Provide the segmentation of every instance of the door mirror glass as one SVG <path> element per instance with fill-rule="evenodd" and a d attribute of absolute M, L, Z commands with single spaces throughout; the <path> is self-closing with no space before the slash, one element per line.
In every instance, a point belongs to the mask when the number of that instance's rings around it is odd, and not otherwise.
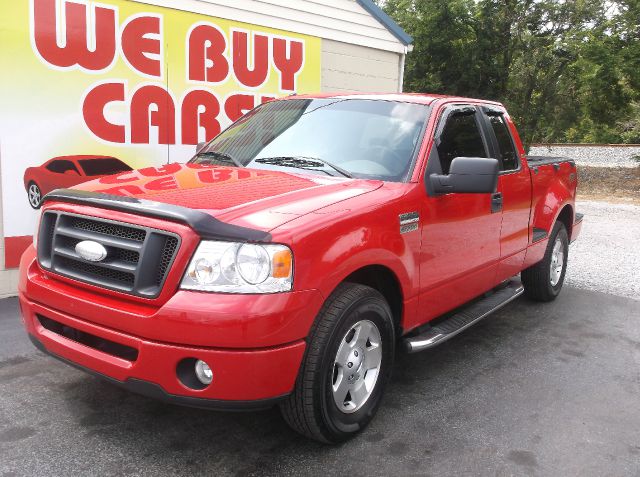
<path fill-rule="evenodd" d="M 485 158 L 473 157 L 457 157 L 452 160 L 449 170 L 449 174 L 431 174 L 429 178 L 434 192 L 437 194 L 454 193 L 492 193 L 496 190 L 498 178 L 498 160 Z"/>

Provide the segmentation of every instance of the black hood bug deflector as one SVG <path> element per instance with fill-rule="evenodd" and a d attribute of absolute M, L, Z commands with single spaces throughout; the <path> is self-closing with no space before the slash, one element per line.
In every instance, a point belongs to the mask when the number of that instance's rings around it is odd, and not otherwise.
<path fill-rule="evenodd" d="M 44 197 L 43 202 L 56 201 L 90 206 L 161 219 L 184 224 L 193 229 L 204 240 L 229 240 L 245 242 L 267 242 L 271 241 L 271 235 L 267 232 L 225 223 L 204 212 L 184 207 L 153 201 L 131 197 L 94 192 L 69 189 L 59 189 L 51 192 Z"/>

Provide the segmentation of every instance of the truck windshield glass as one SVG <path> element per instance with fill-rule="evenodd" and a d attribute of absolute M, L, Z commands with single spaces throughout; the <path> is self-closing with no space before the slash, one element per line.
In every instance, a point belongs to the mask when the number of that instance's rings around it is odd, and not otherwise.
<path fill-rule="evenodd" d="M 253 110 L 215 138 L 190 161 L 203 164 L 240 165 L 252 168 L 279 170 L 295 170 L 299 172 L 403 182 L 408 177 L 428 113 L 428 107 L 424 105 L 392 101 L 360 99 L 331 98 L 327 99 L 294 99 L 267 103 Z"/>

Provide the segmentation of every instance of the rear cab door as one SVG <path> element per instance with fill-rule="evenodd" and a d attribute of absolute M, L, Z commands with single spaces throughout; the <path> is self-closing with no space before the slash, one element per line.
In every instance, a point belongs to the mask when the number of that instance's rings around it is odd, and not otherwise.
<path fill-rule="evenodd" d="M 494 203 L 496 207 L 500 206 L 502 210 L 502 220 L 500 234 L 500 262 L 497 272 L 497 282 L 503 281 L 519 273 L 522 268 L 529 240 L 529 227 L 532 192 L 530 171 L 526 162 L 522 158 L 524 154 L 517 132 L 507 112 L 502 106 L 481 106 L 482 113 L 481 118 L 489 144 L 491 157 L 498 159 L 500 168 L 497 191 Z"/>

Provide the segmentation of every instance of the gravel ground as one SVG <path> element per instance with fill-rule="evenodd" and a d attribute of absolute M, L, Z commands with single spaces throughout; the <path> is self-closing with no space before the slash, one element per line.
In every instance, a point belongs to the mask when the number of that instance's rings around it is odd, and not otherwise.
<path fill-rule="evenodd" d="M 608 146 L 597 146 L 587 145 L 583 146 L 567 145 L 559 145 L 543 146 L 531 146 L 529 153 L 530 155 L 549 156 L 562 156 L 574 158 L 578 165 L 604 167 L 635 167 L 639 163 L 632 158 L 635 156 L 640 156 L 640 145 L 636 146 L 622 146 L 618 145 Z"/>
<path fill-rule="evenodd" d="M 577 211 L 585 214 L 581 235 L 571 246 L 566 280 L 566 284 L 590 290 L 595 290 L 640 301 L 640 218 L 640 206 L 628 204 L 617 204 L 595 201 L 577 201 Z"/>

